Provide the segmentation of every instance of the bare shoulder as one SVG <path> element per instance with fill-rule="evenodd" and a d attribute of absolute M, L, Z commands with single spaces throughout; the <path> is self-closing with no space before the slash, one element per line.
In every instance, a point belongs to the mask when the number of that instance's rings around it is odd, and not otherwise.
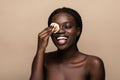
<path fill-rule="evenodd" d="M 93 56 L 89 55 L 87 61 L 86 68 L 87 68 L 91 78 L 91 80 L 105 80 L 105 71 L 104 64 L 103 60 L 99 57 L 97 56 Z"/>
<path fill-rule="evenodd" d="M 104 64 L 103 60 L 99 57 L 97 56 L 93 56 L 89 55 L 88 57 L 87 64 L 86 66 L 91 76 L 92 80 L 104 80 L 105 78 L 105 71 Z"/>
<path fill-rule="evenodd" d="M 95 67 L 100 67 L 104 65 L 104 64 L 103 60 L 99 57 L 97 56 L 89 55 L 87 59 L 87 65 L 91 66 L 92 68 Z"/>

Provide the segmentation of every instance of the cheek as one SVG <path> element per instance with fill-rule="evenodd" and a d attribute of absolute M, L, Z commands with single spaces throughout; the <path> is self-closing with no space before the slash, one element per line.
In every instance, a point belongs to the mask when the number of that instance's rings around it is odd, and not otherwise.
<path fill-rule="evenodd" d="M 67 30 L 68 34 L 72 36 L 77 36 L 77 30 L 75 29 L 69 29 L 71 30 Z"/>
<path fill-rule="evenodd" d="M 76 41 L 77 37 L 77 30 L 75 29 L 71 29 L 73 30 L 69 30 L 68 33 L 70 38 L 70 42 L 73 43 Z"/>

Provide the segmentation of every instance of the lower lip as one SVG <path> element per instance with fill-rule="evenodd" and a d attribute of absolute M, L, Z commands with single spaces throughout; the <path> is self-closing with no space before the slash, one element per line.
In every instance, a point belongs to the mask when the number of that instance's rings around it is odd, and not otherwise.
<path fill-rule="evenodd" d="M 63 45 L 66 44 L 67 40 L 64 39 L 62 40 L 63 39 L 57 41 L 59 45 Z"/>

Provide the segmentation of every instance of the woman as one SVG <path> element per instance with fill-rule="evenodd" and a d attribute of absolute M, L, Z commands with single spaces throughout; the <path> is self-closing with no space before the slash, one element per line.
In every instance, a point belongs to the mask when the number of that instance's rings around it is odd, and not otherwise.
<path fill-rule="evenodd" d="M 77 43 L 81 34 L 82 30 L 82 21 L 80 15 L 74 10 L 70 8 L 62 7 L 64 8 L 59 8 L 53 11 L 48 20 L 48 26 L 49 26 L 39 33 L 38 38 L 38 46 L 36 55 L 33 61 L 32 68 L 32 70 L 30 80 L 105 80 L 105 75 L 104 64 L 102 60 L 99 57 L 85 54 L 79 51 L 78 46 L 77 48 Z M 53 42 L 57 48 L 57 50 L 52 52 L 46 53 L 45 52 L 48 42 L 50 35 L 53 41 Z M 56 23 L 59 25 L 59 29 L 58 32 L 54 33 L 53 27 L 51 27 L 51 23 Z"/>

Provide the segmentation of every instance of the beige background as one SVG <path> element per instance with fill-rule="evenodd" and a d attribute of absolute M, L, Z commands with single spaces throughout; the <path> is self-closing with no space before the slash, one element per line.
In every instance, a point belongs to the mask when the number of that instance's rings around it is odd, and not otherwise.
<path fill-rule="evenodd" d="M 78 44 L 80 50 L 85 53 L 94 55 L 98 56 L 102 58 L 105 64 L 106 72 L 106 80 L 120 80 L 120 70 L 119 72 L 120 66 L 120 36 L 120 1 L 118 0 L 0 0 L 0 80 L 28 80 L 30 75 L 31 64 L 34 56 L 36 52 L 37 40 L 37 35 L 40 31 L 46 27 L 47 27 L 47 20 L 50 13 L 56 8 L 65 6 L 70 7 L 76 10 L 81 14 L 83 21 L 83 32 L 81 38 L 81 39 Z M 48 46 L 47 51 L 50 51 L 56 49 L 51 41 L 50 42 Z"/>

